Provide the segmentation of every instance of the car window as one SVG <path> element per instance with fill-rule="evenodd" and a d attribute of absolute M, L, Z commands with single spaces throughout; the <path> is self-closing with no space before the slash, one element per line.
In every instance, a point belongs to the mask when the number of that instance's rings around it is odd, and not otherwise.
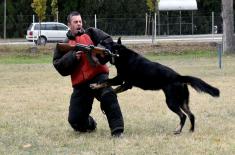
<path fill-rule="evenodd" d="M 46 24 L 41 24 L 41 30 L 46 30 Z"/>
<path fill-rule="evenodd" d="M 68 29 L 65 25 L 59 24 L 41 24 L 41 30 L 63 30 L 63 31 Z M 35 24 L 34 26 L 34 30 L 39 30 L 40 28 L 40 24 Z M 31 24 L 29 28 L 28 27 L 29 31 L 33 25 Z"/>
<path fill-rule="evenodd" d="M 46 30 L 56 30 L 57 29 L 55 24 L 46 24 Z"/>
<path fill-rule="evenodd" d="M 34 29 L 35 30 L 39 30 L 39 24 L 35 24 Z"/>
<path fill-rule="evenodd" d="M 67 27 L 63 25 L 59 24 L 55 24 L 57 25 L 57 30 L 67 30 Z"/>
<path fill-rule="evenodd" d="M 35 30 L 40 30 L 40 26 L 41 26 L 41 30 L 46 30 L 46 24 L 40 24 L 42 25 L 38 24 L 35 24 L 34 29 Z"/>
<path fill-rule="evenodd" d="M 32 30 L 31 29 L 33 25 L 34 24 L 30 24 L 30 27 L 29 25 L 28 30 Z"/>

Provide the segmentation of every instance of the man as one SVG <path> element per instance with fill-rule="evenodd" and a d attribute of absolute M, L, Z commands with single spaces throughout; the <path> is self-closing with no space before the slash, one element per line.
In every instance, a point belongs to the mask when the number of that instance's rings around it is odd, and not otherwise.
<path fill-rule="evenodd" d="M 111 131 L 111 135 L 117 137 L 121 136 L 124 130 L 124 124 L 122 115 L 116 95 L 111 87 L 95 90 L 90 89 L 90 83 L 96 83 L 104 80 L 108 78 L 108 67 L 104 64 L 107 62 L 107 58 L 100 55 L 93 54 L 89 57 L 85 52 L 79 51 L 70 51 L 66 53 L 61 52 L 56 48 L 54 54 L 53 60 L 53 64 L 57 71 L 63 76 L 70 75 L 73 88 L 73 90 L 70 101 L 69 112 L 68 120 L 71 126 L 75 131 L 84 132 L 90 132 L 96 130 L 96 122 L 90 115 L 94 98 L 100 101 L 102 111 L 106 114 Z M 113 42 L 112 38 L 104 32 L 98 29 L 93 28 L 89 28 L 85 31 L 83 28 L 82 18 L 79 12 L 73 12 L 68 15 L 68 25 L 70 29 L 67 34 L 67 38 L 66 42 L 72 45 L 78 44 L 93 45 L 97 46 L 99 44 L 107 48 L 110 48 Z M 92 64 L 90 60 L 94 60 Z"/>

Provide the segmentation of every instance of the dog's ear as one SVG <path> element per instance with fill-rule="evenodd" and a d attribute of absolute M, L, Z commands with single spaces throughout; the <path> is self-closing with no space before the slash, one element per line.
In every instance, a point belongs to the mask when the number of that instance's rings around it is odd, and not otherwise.
<path fill-rule="evenodd" d="M 117 43 L 121 45 L 122 44 L 121 41 L 121 37 L 119 37 L 117 41 Z"/>

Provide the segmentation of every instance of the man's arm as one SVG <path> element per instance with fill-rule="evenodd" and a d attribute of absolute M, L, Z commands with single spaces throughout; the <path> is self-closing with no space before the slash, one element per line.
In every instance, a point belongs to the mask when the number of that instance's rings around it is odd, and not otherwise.
<path fill-rule="evenodd" d="M 105 47 L 106 48 L 111 49 L 108 47 L 113 44 L 113 40 L 111 36 L 105 32 L 101 30 L 96 28 L 91 27 L 89 28 L 84 32 L 86 33 L 90 36 L 92 40 L 96 47 L 99 44 Z"/>
<path fill-rule="evenodd" d="M 57 49 L 57 45 L 54 51 L 53 62 L 53 64 L 55 68 L 62 76 L 66 76 L 71 74 L 79 62 L 79 56 L 80 54 L 75 51 L 70 51 L 66 53 L 60 52 L 58 48 Z"/>
<path fill-rule="evenodd" d="M 96 28 L 91 27 L 89 28 L 84 32 L 86 33 L 90 36 L 95 46 L 99 45 L 99 44 L 110 50 L 111 50 L 112 44 L 113 46 L 113 41 L 112 37 L 108 34 L 101 30 Z M 101 57 L 100 55 L 97 55 L 97 57 L 99 60 L 101 64 L 105 64 L 106 63 L 110 60 L 110 56 Z"/>

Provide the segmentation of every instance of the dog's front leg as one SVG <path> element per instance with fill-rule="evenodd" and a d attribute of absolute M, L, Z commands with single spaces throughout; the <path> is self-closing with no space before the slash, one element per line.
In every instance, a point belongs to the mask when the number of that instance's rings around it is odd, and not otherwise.
<path fill-rule="evenodd" d="M 106 84 L 107 82 L 109 86 L 115 86 L 123 84 L 123 78 L 122 80 L 121 76 L 117 75 L 117 76 L 111 79 L 107 79 L 105 82 Z"/>
<path fill-rule="evenodd" d="M 93 89 L 98 89 L 111 86 L 120 85 L 124 82 L 123 81 L 121 77 L 117 75 L 117 76 L 111 79 L 108 79 L 100 83 L 96 83 L 90 84 L 90 87 Z"/>
<path fill-rule="evenodd" d="M 130 83 L 126 82 L 116 88 L 114 90 L 115 93 L 120 93 L 132 88 L 132 85 Z"/>

